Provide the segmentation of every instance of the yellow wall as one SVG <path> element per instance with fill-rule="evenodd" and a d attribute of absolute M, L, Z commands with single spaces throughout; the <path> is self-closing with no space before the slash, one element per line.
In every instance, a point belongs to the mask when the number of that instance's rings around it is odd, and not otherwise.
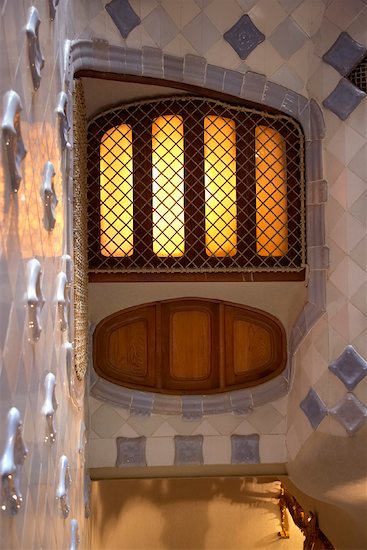
<path fill-rule="evenodd" d="M 294 524 L 290 525 L 291 535 L 289 540 L 280 540 L 277 535 L 280 528 L 280 517 L 278 504 L 279 482 L 253 478 L 190 478 L 192 479 L 108 480 L 93 482 L 92 497 L 93 509 L 92 550 L 175 549 L 195 550 L 212 549 L 225 550 L 267 548 L 302 550 L 304 537 Z"/>

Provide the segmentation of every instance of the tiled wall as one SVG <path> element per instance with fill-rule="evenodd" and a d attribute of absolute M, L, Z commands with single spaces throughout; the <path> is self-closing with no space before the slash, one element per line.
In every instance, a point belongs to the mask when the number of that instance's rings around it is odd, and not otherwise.
<path fill-rule="evenodd" d="M 2 512 L 0 529 L 2 546 L 10 548 L 61 548 L 70 545 L 71 517 L 78 520 L 83 547 L 88 547 L 88 529 L 84 527 L 83 472 L 79 451 L 82 413 L 69 399 L 64 345 L 68 333 L 60 333 L 55 300 L 57 274 L 66 266 L 60 257 L 68 251 L 64 221 L 67 203 L 65 169 L 65 151 L 61 153 L 55 111 L 58 94 L 63 88 L 64 39 L 102 39 L 112 44 L 140 50 L 147 45 L 179 58 L 193 53 L 191 60 L 226 68 L 243 74 L 250 70 L 322 104 L 335 89 L 341 78 L 340 72 L 321 58 L 344 31 L 365 47 L 367 42 L 367 5 L 361 0 L 225 0 L 202 0 L 112 0 L 112 15 L 118 8 L 135 10 L 116 24 L 101 0 L 61 1 L 57 7 L 55 21 L 50 22 L 48 1 L 35 1 L 42 22 L 39 30 L 41 49 L 45 58 L 40 87 L 34 92 L 30 71 L 25 30 L 30 0 L 7 0 L 1 7 L 1 96 L 13 88 L 22 100 L 21 125 L 24 142 L 28 152 L 21 166 L 22 179 L 17 196 L 10 193 L 1 170 L 1 253 L 0 406 L 1 450 L 5 445 L 6 414 L 11 406 L 17 406 L 24 421 L 23 435 L 29 451 L 23 467 L 21 484 L 24 502 L 17 516 L 11 518 Z M 314 420 L 313 401 L 300 408 L 311 388 L 321 402 L 321 421 L 317 429 L 347 437 L 348 433 L 342 423 L 346 416 L 336 406 L 346 397 L 352 420 L 365 411 L 366 377 L 350 389 L 328 368 L 350 344 L 363 358 L 367 357 L 365 304 L 366 290 L 366 177 L 367 101 L 363 99 L 344 122 L 327 108 L 322 109 L 327 127 L 323 147 L 324 175 L 328 182 L 329 198 L 326 207 L 326 232 L 330 255 L 326 311 L 299 348 L 295 358 L 295 375 L 289 397 L 257 408 L 250 416 L 218 415 L 190 422 L 174 416 L 137 416 L 91 399 L 90 438 L 90 459 L 93 466 L 112 466 L 116 458 L 116 437 L 145 437 L 146 463 L 152 465 L 175 463 L 175 436 L 203 435 L 202 462 L 230 463 L 248 457 L 265 462 L 284 462 L 295 457 L 314 428 L 309 419 Z M 45 302 L 40 319 L 43 329 L 38 342 L 28 343 L 26 263 L 34 257 L 39 260 L 43 271 L 43 291 Z M 44 377 L 51 370 L 56 376 L 56 393 L 59 404 L 55 419 L 57 434 L 55 444 L 44 443 L 45 421 L 41 414 Z M 222 36 L 247 14 L 258 32 L 264 35 L 245 59 L 240 58 L 234 47 Z M 44 226 L 40 190 L 44 165 L 50 160 L 55 168 L 55 187 L 59 202 L 56 208 L 56 225 L 51 233 Z M 58 462 L 62 453 L 68 456 L 71 468 L 70 516 L 64 521 L 55 497 L 58 480 Z M 255 434 L 260 435 L 257 455 L 246 438 Z M 241 28 L 234 43 L 241 55 Z M 97 40 L 95 48 L 103 48 L 105 43 Z M 233 435 L 243 436 L 239 446 Z"/>
<path fill-rule="evenodd" d="M 366 358 L 366 320 L 365 316 L 366 250 L 365 186 L 366 182 L 366 102 L 363 95 L 352 88 L 352 97 L 340 93 L 338 85 L 344 74 L 324 57 L 344 30 L 350 34 L 349 47 L 365 51 L 367 6 L 362 0 L 347 2 L 340 0 L 226 0 L 226 10 L 221 0 L 150 1 L 152 2 L 112 0 L 104 10 L 99 3 L 79 3 L 75 32 L 80 39 L 103 39 L 112 44 L 143 50 L 143 75 L 145 54 L 148 73 L 154 65 L 153 55 L 172 55 L 173 61 L 191 54 L 190 63 L 197 62 L 198 73 L 214 74 L 215 86 L 221 89 L 220 80 L 224 75 L 214 67 L 224 67 L 228 78 L 232 69 L 233 78 L 248 71 L 265 75 L 269 80 L 317 101 L 322 108 L 326 126 L 326 137 L 323 143 L 323 164 L 329 195 L 326 207 L 327 243 L 330 249 L 330 264 L 326 311 L 295 353 L 294 376 L 286 410 L 286 402 L 281 400 L 282 413 L 275 403 L 256 408 L 249 416 L 219 415 L 191 422 L 173 416 L 167 417 L 156 415 L 140 417 L 91 399 L 90 453 L 92 466 L 112 466 L 116 459 L 116 437 L 145 437 L 145 460 L 148 465 L 174 464 L 176 435 L 203 435 L 202 455 L 198 455 L 203 462 L 229 463 L 233 462 L 231 436 L 259 434 L 260 462 L 279 462 L 294 458 L 307 438 L 316 427 L 311 409 L 319 407 L 323 419 L 318 429 L 326 429 L 345 437 L 351 432 L 342 425 L 348 411 L 357 423 L 365 419 L 365 379 L 358 383 L 352 393 L 328 367 L 341 354 L 348 344 Z M 335 62 L 340 54 L 335 45 L 330 58 Z M 95 42 L 97 48 L 107 47 L 105 42 Z M 328 249 L 323 249 L 325 270 Z M 242 40 L 244 35 L 252 37 L 247 42 Z M 279 413 L 279 423 L 272 423 Z M 272 440 L 266 452 L 266 441 Z M 326 300 L 321 295 L 318 305 Z M 319 210 L 325 208 L 320 200 Z"/>
<path fill-rule="evenodd" d="M 367 321 L 366 317 L 367 245 L 366 235 L 367 217 L 367 161 L 367 101 L 365 97 L 344 121 L 327 109 L 323 110 L 326 127 L 323 155 L 324 159 L 324 176 L 328 184 L 328 200 L 326 204 L 326 241 L 330 251 L 330 264 L 326 292 L 326 312 L 301 345 L 296 356 L 295 378 L 289 399 L 287 444 L 289 459 L 294 459 L 305 441 L 315 429 L 326 434 L 344 437 L 352 434 L 357 437 L 366 416 L 367 380 L 365 376 L 367 365 Z M 307 85 L 310 94 L 321 104 L 332 92 L 341 79 L 341 72 L 321 58 L 330 49 L 335 58 L 335 42 L 344 30 L 352 40 L 362 45 L 365 54 L 367 43 L 367 8 L 365 3 L 357 1 L 347 3 L 334 0 L 325 10 L 318 33 L 312 39 L 314 43 L 313 67 Z M 355 377 L 355 382 L 349 384 L 342 381 L 349 376 Z M 329 368 L 336 363 L 340 378 Z M 347 59 L 351 58 L 352 52 L 347 50 Z M 301 402 L 307 414 L 300 408 Z"/>
<path fill-rule="evenodd" d="M 65 171 L 67 151 L 63 148 L 59 138 L 59 118 L 56 112 L 58 94 L 64 89 L 63 76 L 64 49 L 63 38 L 67 35 L 68 15 L 71 3 L 66 0 L 59 2 L 53 22 L 50 17 L 50 2 L 41 0 L 5 0 L 1 6 L 0 33 L 0 87 L 2 128 L 9 126 L 5 108 L 6 93 L 13 89 L 21 100 L 20 127 L 27 154 L 20 164 L 21 179 L 17 193 L 11 190 L 11 178 L 6 169 L 6 140 L 2 134 L 3 157 L 0 166 L 0 447 L 1 473 L 9 471 L 2 457 L 7 445 L 7 413 L 12 406 L 18 408 L 23 422 L 23 438 L 28 451 L 20 476 L 20 486 L 23 502 L 17 514 L 11 517 L 6 510 L 0 510 L 0 546 L 8 550 L 18 548 L 41 548 L 50 549 L 71 547 L 72 518 L 77 520 L 82 548 L 89 546 L 88 522 L 85 518 L 83 489 L 84 479 L 82 444 L 83 403 L 73 404 L 69 394 L 66 344 L 72 337 L 72 312 L 66 311 L 67 326 L 65 332 L 61 330 L 56 293 L 60 281 L 59 272 L 68 271 L 68 261 L 62 256 L 72 253 L 68 241 L 65 221 L 68 202 L 68 179 Z M 55 443 L 44 440 L 48 433 L 46 419 L 42 411 L 45 401 L 45 377 L 51 371 L 55 376 L 58 407 L 54 415 Z M 71 479 L 69 498 L 70 511 L 66 519 L 62 516 L 60 500 L 55 499 L 60 477 L 59 462 L 62 455 L 68 456 Z M 45 164 L 51 161 L 55 172 L 53 182 L 58 201 L 55 211 L 56 222 L 53 229 L 52 211 L 46 212 L 40 189 L 45 182 Z M 40 49 L 44 60 L 39 87 L 35 91 L 30 68 L 29 48 L 37 50 L 37 43 L 27 43 L 26 26 L 31 34 L 38 31 Z M 32 303 L 31 288 L 28 270 L 31 259 L 37 259 L 42 270 L 41 287 L 43 296 L 36 290 L 36 301 Z M 32 331 L 28 322 L 37 320 L 32 317 L 32 310 L 39 308 L 40 337 L 34 341 L 37 326 Z M 41 22 L 38 28 L 37 11 L 30 11 L 32 6 L 36 8 Z M 8 506 L 8 502 L 2 499 L 1 506 Z M 39 55 L 35 63 L 43 63 Z M 69 300 L 66 286 L 66 303 Z"/>

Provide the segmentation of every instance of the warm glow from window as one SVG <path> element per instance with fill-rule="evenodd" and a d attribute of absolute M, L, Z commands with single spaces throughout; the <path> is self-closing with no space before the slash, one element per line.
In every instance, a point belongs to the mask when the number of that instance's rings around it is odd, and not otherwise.
<path fill-rule="evenodd" d="M 234 120 L 213 116 L 207 116 L 204 120 L 204 162 L 205 184 L 205 230 L 206 252 L 207 256 L 223 257 L 236 255 L 237 249 L 237 209 L 236 186 L 236 133 Z"/>
<path fill-rule="evenodd" d="M 183 120 L 182 116 L 167 115 L 156 118 L 152 125 L 152 177 L 153 211 L 152 215 L 153 225 L 153 252 L 159 257 L 178 257 L 183 256 L 185 249 L 184 204 L 184 139 Z"/>
<path fill-rule="evenodd" d="M 288 251 L 288 231 L 286 169 L 286 160 L 285 141 L 278 131 L 266 126 L 257 126 L 255 131 L 256 189 L 256 252 L 261 256 L 284 256 Z"/>
<path fill-rule="evenodd" d="M 101 232 L 100 236 L 101 252 L 103 256 L 125 257 L 133 255 L 133 164 L 132 141 L 132 128 L 126 124 L 122 124 L 109 130 L 103 135 L 100 146 L 100 213 L 101 219 L 100 226 Z"/>

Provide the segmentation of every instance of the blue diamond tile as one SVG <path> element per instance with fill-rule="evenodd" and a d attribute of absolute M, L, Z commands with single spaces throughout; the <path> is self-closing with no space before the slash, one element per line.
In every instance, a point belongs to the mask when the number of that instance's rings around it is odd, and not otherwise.
<path fill-rule="evenodd" d="M 366 93 L 365 93 L 355 86 L 348 80 L 346 78 L 342 78 L 336 87 L 331 93 L 323 102 L 324 106 L 335 114 L 342 120 L 346 120 L 348 117 L 360 103 L 365 96 L 366 98 Z"/>
<path fill-rule="evenodd" d="M 329 370 L 335 374 L 344 384 L 349 391 L 353 390 L 358 383 L 367 375 L 367 363 L 355 350 L 350 344 L 345 349 L 341 355 L 329 366 Z"/>
<path fill-rule="evenodd" d="M 232 28 L 224 33 L 223 38 L 229 43 L 239 56 L 243 60 L 247 58 L 250 53 L 262 42 L 265 40 L 265 35 L 258 30 L 248 15 L 243 15 Z"/>
<path fill-rule="evenodd" d="M 117 452 L 116 467 L 143 467 L 147 465 L 146 460 L 146 455 L 145 451 L 146 447 L 146 439 L 145 435 L 140 437 L 134 438 L 120 437 L 116 438 Z"/>
<path fill-rule="evenodd" d="M 343 425 L 347 432 L 351 435 L 355 434 L 362 426 L 366 422 L 367 416 L 367 409 L 353 393 L 347 393 L 341 402 L 330 410 L 330 413 Z"/>
<path fill-rule="evenodd" d="M 174 465 L 194 465 L 203 464 L 203 454 L 202 450 L 203 442 L 203 435 L 197 435 L 193 436 L 174 436 L 175 450 L 175 454 Z"/>
<path fill-rule="evenodd" d="M 131 31 L 142 22 L 131 6 L 128 0 L 112 0 L 104 7 L 109 14 L 124 39 L 126 39 Z"/>
<path fill-rule="evenodd" d="M 323 56 L 324 61 L 332 66 L 343 76 L 347 76 L 356 65 L 360 62 L 367 52 L 367 48 L 357 42 L 346 32 L 342 32 L 338 38 L 328 51 Z"/>
<path fill-rule="evenodd" d="M 260 462 L 259 451 L 259 434 L 252 434 L 250 435 L 231 435 L 231 464 L 256 464 Z"/>
<path fill-rule="evenodd" d="M 317 393 L 311 388 L 305 398 L 300 404 L 301 409 L 303 410 L 313 428 L 316 429 L 319 425 L 327 413 L 327 409 L 325 405 L 319 397 Z"/>

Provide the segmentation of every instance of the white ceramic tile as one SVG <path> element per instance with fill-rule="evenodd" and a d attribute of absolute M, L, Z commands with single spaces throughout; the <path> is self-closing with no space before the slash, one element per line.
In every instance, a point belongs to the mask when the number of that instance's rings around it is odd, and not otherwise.
<path fill-rule="evenodd" d="M 267 75 L 272 75 L 281 67 L 284 62 L 284 60 L 270 43 L 266 41 L 262 43 L 256 48 L 250 54 L 246 59 L 246 63 L 251 70 L 258 73 Z"/>
<path fill-rule="evenodd" d="M 286 439 L 285 435 L 261 435 L 260 440 L 259 448 L 260 456 L 260 463 L 282 463 L 286 462 L 287 458 L 285 439 Z"/>
<path fill-rule="evenodd" d="M 115 438 L 114 439 L 118 437 L 131 437 L 129 438 L 135 437 L 139 437 L 141 434 L 130 426 L 128 423 L 124 423 L 115 434 Z"/>
<path fill-rule="evenodd" d="M 116 460 L 117 451 L 116 446 L 116 441 L 113 439 L 100 439 L 96 440 L 91 440 L 89 443 L 89 458 L 88 462 L 90 468 L 105 467 L 110 467 L 115 466 Z"/>
<path fill-rule="evenodd" d="M 179 29 L 165 10 L 159 5 L 143 19 L 142 24 L 145 29 L 154 41 L 156 46 L 160 48 L 163 48 L 177 36 Z"/>
<path fill-rule="evenodd" d="M 205 13 L 201 12 L 183 28 L 182 33 L 185 38 L 192 46 L 198 55 L 202 56 L 217 42 L 222 38 L 218 30 L 209 19 Z"/>
<path fill-rule="evenodd" d="M 155 438 L 148 438 L 146 444 L 146 456 L 147 466 L 169 466 L 174 464 L 174 458 L 175 450 L 174 441 L 173 437 L 157 437 Z"/>
<path fill-rule="evenodd" d="M 348 259 L 348 297 L 354 296 L 357 292 L 362 286 L 362 285 L 366 283 L 366 272 L 359 267 L 352 259 Z"/>
<path fill-rule="evenodd" d="M 270 404 L 258 408 L 257 407 L 247 420 L 259 433 L 270 433 L 275 426 L 282 420 L 282 415 Z"/>
<path fill-rule="evenodd" d="M 253 22 L 263 34 L 267 36 L 287 17 L 287 13 L 278 2 L 269 2 L 266 0 L 260 0 L 252 7 L 248 14 Z"/>
<path fill-rule="evenodd" d="M 188 54 L 197 54 L 197 53 L 193 46 L 180 34 L 165 46 L 164 51 L 166 54 L 180 56 L 178 57 L 183 57 Z"/>
<path fill-rule="evenodd" d="M 206 436 L 216 436 L 220 435 L 216 429 L 206 420 L 203 420 L 200 424 L 194 431 L 192 435 L 201 435 L 199 434 Z"/>
<path fill-rule="evenodd" d="M 205 9 L 204 11 L 211 21 L 221 33 L 223 33 L 230 29 L 238 20 L 243 14 L 242 9 L 238 5 L 236 1 L 232 0 L 227 0 L 226 9 L 223 9 L 223 4 L 222 0 L 213 0 Z"/>
<path fill-rule="evenodd" d="M 271 80 L 276 83 L 298 92 L 303 89 L 304 85 L 303 79 L 298 76 L 293 70 L 284 65 L 271 75 Z"/>
<path fill-rule="evenodd" d="M 354 156 L 349 164 L 349 168 L 359 177 L 364 181 L 366 181 L 367 175 L 367 145 L 364 145 Z"/>
<path fill-rule="evenodd" d="M 326 10 L 325 12 L 325 16 L 342 30 L 346 29 L 353 21 L 358 15 L 365 7 L 363 0 L 348 0 L 347 4 L 344 0 L 333 0 Z"/>
<path fill-rule="evenodd" d="M 244 420 L 234 429 L 233 434 L 242 435 L 250 435 L 254 433 L 254 427 L 249 421 L 245 420 Z"/>
<path fill-rule="evenodd" d="M 362 136 L 367 137 L 367 101 L 362 101 L 358 107 L 354 110 L 348 118 L 348 125 L 350 126 Z"/>
<path fill-rule="evenodd" d="M 176 430 L 167 422 L 163 422 L 158 428 L 154 433 L 153 431 L 152 437 L 160 437 L 158 438 L 167 437 L 172 437 L 177 434 Z"/>
<path fill-rule="evenodd" d="M 352 216 L 348 213 L 344 213 L 336 224 L 330 232 L 330 237 L 337 242 L 342 249 L 346 252 L 351 251 L 357 244 L 360 240 L 364 233 L 364 229 L 362 224 Z"/>
<path fill-rule="evenodd" d="M 348 26 L 347 31 L 348 33 L 353 39 L 362 44 L 367 44 L 367 10 L 365 7 L 364 10 L 360 12 L 359 16 Z"/>
<path fill-rule="evenodd" d="M 209 64 L 211 64 L 229 69 L 236 69 L 239 65 L 239 58 L 237 54 L 227 41 L 223 40 L 219 40 L 207 51 L 205 56 Z"/>
<path fill-rule="evenodd" d="M 143 19 L 152 12 L 154 8 L 156 8 L 158 4 L 157 0 L 143 0 L 145 1 L 137 0 L 129 0 L 132 7 L 137 14 L 141 19 Z"/>
<path fill-rule="evenodd" d="M 162 417 L 158 416 L 145 416 L 131 415 L 129 419 L 127 420 L 127 424 L 136 431 L 139 435 L 150 436 L 155 432 L 162 423 L 164 421 Z"/>
<path fill-rule="evenodd" d="M 193 431 L 200 425 L 201 421 L 190 421 L 184 420 L 180 417 L 173 417 L 167 419 L 167 423 L 173 427 L 176 431 L 176 435 L 192 435 Z"/>
<path fill-rule="evenodd" d="M 193 19 L 200 12 L 200 8 L 194 0 L 188 0 L 177 2 L 172 2 L 169 0 L 162 0 L 161 3 L 162 7 L 166 10 L 179 29 L 181 29 Z"/>
<path fill-rule="evenodd" d="M 234 432 L 238 425 L 243 421 L 243 417 L 235 415 L 227 414 L 229 415 L 214 415 L 206 419 L 220 434 L 224 435 L 228 435 Z"/>
<path fill-rule="evenodd" d="M 323 17 L 325 9 L 325 5 L 323 0 L 314 0 L 311 2 L 303 2 L 293 11 L 292 16 L 297 23 L 310 38 L 319 30 Z"/>
<path fill-rule="evenodd" d="M 286 461 L 290 461 L 294 460 L 298 453 L 301 447 L 301 445 L 299 441 L 296 428 L 295 428 L 293 424 L 287 434 L 286 439 L 287 456 L 288 460 Z"/>
<path fill-rule="evenodd" d="M 102 438 L 113 437 L 115 433 L 119 430 L 124 423 L 124 419 L 123 419 L 110 406 L 106 404 L 98 408 L 91 416 L 91 426 L 94 431 Z"/>

